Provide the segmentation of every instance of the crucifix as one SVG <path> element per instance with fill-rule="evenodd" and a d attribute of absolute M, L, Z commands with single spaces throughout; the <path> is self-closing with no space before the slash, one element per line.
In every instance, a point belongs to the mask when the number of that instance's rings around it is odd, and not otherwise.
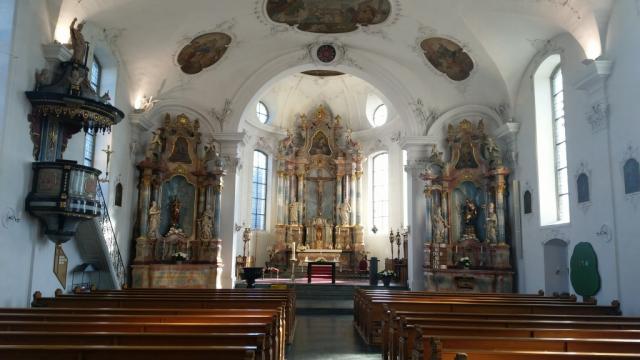
<path fill-rule="evenodd" d="M 322 179 L 317 179 L 316 183 L 317 185 L 317 217 L 322 217 L 322 206 L 323 186 Z"/>
<path fill-rule="evenodd" d="M 99 180 L 102 182 L 106 182 L 108 181 L 109 169 L 110 158 L 111 154 L 115 151 L 111 150 L 110 145 L 107 145 L 107 148 L 105 149 L 100 150 L 105 153 L 107 158 L 106 159 L 106 168 L 105 177 L 102 179 Z"/>

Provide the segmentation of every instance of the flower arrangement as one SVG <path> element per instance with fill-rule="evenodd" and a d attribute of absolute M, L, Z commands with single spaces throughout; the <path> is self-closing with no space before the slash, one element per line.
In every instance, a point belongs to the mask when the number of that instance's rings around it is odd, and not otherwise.
<path fill-rule="evenodd" d="M 175 261 L 187 261 L 188 259 L 188 254 L 184 252 L 177 252 L 172 255 L 172 259 Z"/>
<path fill-rule="evenodd" d="M 377 273 L 381 277 L 395 277 L 396 275 L 396 273 L 395 272 L 391 270 L 386 270 L 386 269 Z"/>
<path fill-rule="evenodd" d="M 469 268 L 471 266 L 471 262 L 470 258 L 465 256 L 458 259 L 457 263 L 459 267 L 465 268 Z"/>

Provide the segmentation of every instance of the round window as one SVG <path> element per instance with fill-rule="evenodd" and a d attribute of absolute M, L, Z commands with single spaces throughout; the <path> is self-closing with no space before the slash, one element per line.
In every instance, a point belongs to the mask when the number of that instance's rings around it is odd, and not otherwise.
<path fill-rule="evenodd" d="M 256 107 L 256 114 L 258 119 L 261 123 L 266 124 L 269 120 L 269 113 L 268 109 L 265 104 L 261 101 L 259 101 Z"/>

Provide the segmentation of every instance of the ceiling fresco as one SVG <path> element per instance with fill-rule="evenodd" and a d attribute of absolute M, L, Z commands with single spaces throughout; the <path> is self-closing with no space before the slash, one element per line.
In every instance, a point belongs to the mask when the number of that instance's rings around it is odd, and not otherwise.
<path fill-rule="evenodd" d="M 391 3 L 387 0 L 267 0 L 266 7 L 267 16 L 274 22 L 295 26 L 302 31 L 317 33 L 342 33 L 354 31 L 360 26 L 379 24 L 387 20 L 391 12 Z"/>
<path fill-rule="evenodd" d="M 177 62 L 180 66 L 182 71 L 187 74 L 196 74 L 219 61 L 223 56 L 232 40 L 230 36 L 224 33 L 218 32 L 214 32 L 201 35 L 195 38 L 180 51 L 177 58 Z"/>
<path fill-rule="evenodd" d="M 420 46 L 429 63 L 452 80 L 457 81 L 463 81 L 469 77 L 474 67 L 473 61 L 469 55 L 459 45 L 452 41 L 441 37 L 432 37 L 422 41 Z"/>

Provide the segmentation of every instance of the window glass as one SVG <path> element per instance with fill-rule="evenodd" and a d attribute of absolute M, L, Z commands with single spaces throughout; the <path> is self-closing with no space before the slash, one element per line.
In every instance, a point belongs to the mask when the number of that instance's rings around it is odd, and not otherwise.
<path fill-rule="evenodd" d="M 373 209 L 372 216 L 373 224 L 379 229 L 385 231 L 388 227 L 388 176 L 388 153 L 382 153 L 373 157 L 372 166 L 372 204 Z"/>
<path fill-rule="evenodd" d="M 256 107 L 256 114 L 258 119 L 261 123 L 266 124 L 269 120 L 269 113 L 268 109 L 265 104 L 261 101 L 259 101 Z"/>
<path fill-rule="evenodd" d="M 556 183 L 557 205 L 558 209 L 557 214 L 557 220 L 563 222 L 569 222 L 569 208 L 567 160 L 566 151 L 565 117 L 564 108 L 563 76 L 559 65 L 551 75 L 552 118 L 555 149 L 554 150 L 556 178 Z"/>
<path fill-rule="evenodd" d="M 252 205 L 251 209 L 252 219 L 252 229 L 265 230 L 267 185 L 267 156 L 265 153 L 256 150 L 254 153 L 252 185 Z"/>
<path fill-rule="evenodd" d="M 386 123 L 388 114 L 388 112 L 387 108 L 385 104 L 381 104 L 374 110 L 373 117 L 373 126 L 376 127 L 380 126 Z"/>

